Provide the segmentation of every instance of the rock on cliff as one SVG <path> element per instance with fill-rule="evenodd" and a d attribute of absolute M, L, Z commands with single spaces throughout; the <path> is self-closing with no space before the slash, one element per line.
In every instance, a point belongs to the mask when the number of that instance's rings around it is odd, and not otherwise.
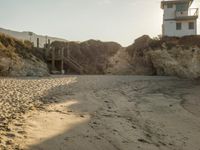
<path fill-rule="evenodd" d="M 21 41 L 11 37 L 0 34 L 0 75 L 3 76 L 41 76 L 48 75 L 48 69 L 46 63 L 40 59 L 35 56 L 33 51 L 35 51 L 37 50 L 33 48 L 31 43 L 26 41 L 24 42 Z"/>
<path fill-rule="evenodd" d="M 135 40 L 134 44 L 131 44 L 133 45 L 127 47 L 126 50 L 129 54 L 130 61 L 129 61 L 132 65 L 134 69 L 134 74 L 141 75 L 155 75 L 155 70 L 149 54 L 150 48 L 149 50 L 149 45 L 151 40 L 149 36 L 145 35 Z"/>
<path fill-rule="evenodd" d="M 130 60 L 135 67 L 135 69 L 136 73 L 148 75 L 162 75 L 177 76 L 185 78 L 199 78 L 200 76 L 200 36 L 190 36 L 179 38 L 172 38 L 168 37 L 157 39 L 152 39 L 147 36 L 142 36 L 142 37 L 136 40 L 134 44 L 128 47 L 127 50 L 131 56 L 131 60 Z"/>

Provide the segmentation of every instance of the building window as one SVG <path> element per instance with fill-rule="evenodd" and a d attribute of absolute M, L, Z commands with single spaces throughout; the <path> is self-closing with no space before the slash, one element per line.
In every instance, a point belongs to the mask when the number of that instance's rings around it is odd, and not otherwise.
<path fill-rule="evenodd" d="M 187 11 L 189 6 L 188 5 L 188 4 L 183 3 L 181 4 L 176 4 L 176 11 Z"/>
<path fill-rule="evenodd" d="M 167 4 L 167 8 L 173 8 L 173 4 Z"/>
<path fill-rule="evenodd" d="M 182 28 L 182 24 L 180 23 L 176 23 L 176 30 L 181 30 Z"/>
<path fill-rule="evenodd" d="M 192 30 L 194 29 L 194 22 L 189 22 L 189 29 Z"/>

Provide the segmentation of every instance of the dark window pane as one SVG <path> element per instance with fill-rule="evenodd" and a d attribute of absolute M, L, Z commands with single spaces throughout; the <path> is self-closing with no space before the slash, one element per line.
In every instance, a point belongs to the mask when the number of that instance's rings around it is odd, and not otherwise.
<path fill-rule="evenodd" d="M 181 4 L 176 4 L 176 11 L 187 11 L 188 9 L 188 4 L 183 4 L 185 3 Z"/>
<path fill-rule="evenodd" d="M 189 22 L 189 29 L 192 30 L 194 29 L 194 22 Z"/>
<path fill-rule="evenodd" d="M 182 28 L 182 24 L 180 23 L 176 23 L 176 30 L 181 30 Z"/>

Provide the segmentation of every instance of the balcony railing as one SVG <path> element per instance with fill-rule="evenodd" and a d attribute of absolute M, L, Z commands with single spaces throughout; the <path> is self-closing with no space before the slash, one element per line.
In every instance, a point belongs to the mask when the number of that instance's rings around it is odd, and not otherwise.
<path fill-rule="evenodd" d="M 189 16 L 198 16 L 199 14 L 199 9 L 197 8 L 190 8 L 189 10 L 189 14 L 188 12 Z"/>
<path fill-rule="evenodd" d="M 187 11 L 176 11 L 176 18 L 192 18 L 190 17 L 198 18 L 199 13 L 199 9 L 197 8 L 191 8 Z"/>

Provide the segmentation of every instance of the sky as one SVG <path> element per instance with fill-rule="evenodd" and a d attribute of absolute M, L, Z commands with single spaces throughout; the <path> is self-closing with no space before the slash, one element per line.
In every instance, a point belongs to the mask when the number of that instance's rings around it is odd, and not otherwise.
<path fill-rule="evenodd" d="M 163 12 L 160 6 L 161 0 L 0 0 L 0 27 L 18 31 L 31 31 L 38 34 L 53 36 L 75 41 L 83 41 L 91 39 L 96 39 L 104 41 L 114 41 L 119 43 L 124 46 L 132 44 L 135 39 L 145 34 L 155 37 L 161 34 L 162 28 L 161 30 Z M 200 7 L 200 0 L 195 0 L 193 7 Z M 200 20 L 198 20 L 198 29 L 200 26 Z"/>

